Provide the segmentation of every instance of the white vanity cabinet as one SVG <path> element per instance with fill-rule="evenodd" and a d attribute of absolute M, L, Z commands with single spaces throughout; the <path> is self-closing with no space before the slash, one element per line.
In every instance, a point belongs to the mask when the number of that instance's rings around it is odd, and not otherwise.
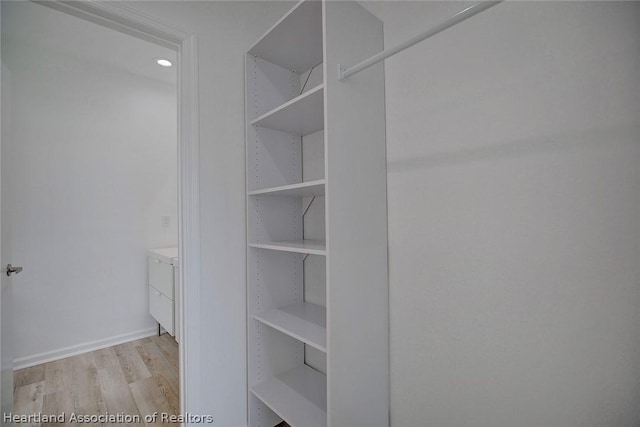
<path fill-rule="evenodd" d="M 156 320 L 167 332 L 178 340 L 177 332 L 179 329 L 178 318 L 178 286 L 177 288 L 178 278 L 177 269 L 179 268 L 178 261 L 178 248 L 150 249 L 147 254 L 148 270 L 149 304 L 150 313 Z"/>

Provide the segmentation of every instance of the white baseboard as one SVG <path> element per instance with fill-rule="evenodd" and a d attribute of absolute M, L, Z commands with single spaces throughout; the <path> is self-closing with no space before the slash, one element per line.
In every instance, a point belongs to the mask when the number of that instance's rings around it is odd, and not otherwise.
<path fill-rule="evenodd" d="M 88 342 L 68 347 L 28 356 L 15 359 L 13 365 L 13 369 L 17 370 L 69 357 L 101 349 L 147 337 L 156 335 L 158 330 L 156 327 L 147 329 L 98 340 Z"/>

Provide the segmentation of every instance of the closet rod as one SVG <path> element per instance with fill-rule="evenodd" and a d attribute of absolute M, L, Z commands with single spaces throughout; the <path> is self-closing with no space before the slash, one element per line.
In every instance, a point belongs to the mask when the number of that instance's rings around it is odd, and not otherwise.
<path fill-rule="evenodd" d="M 461 11 L 446 21 L 392 48 L 382 51 L 355 65 L 345 69 L 340 66 L 338 71 L 339 79 L 343 81 L 350 76 L 359 72 L 381 61 L 422 41 L 447 29 L 483 11 L 500 3 L 505 0 L 497 1 L 485 1 L 477 3 Z"/>

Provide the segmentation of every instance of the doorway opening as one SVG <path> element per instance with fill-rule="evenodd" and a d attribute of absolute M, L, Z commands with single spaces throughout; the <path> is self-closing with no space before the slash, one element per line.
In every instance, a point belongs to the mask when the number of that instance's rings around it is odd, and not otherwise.
<path fill-rule="evenodd" d="M 23 161 L 39 163 L 21 180 L 32 183 L 19 190 L 39 195 L 24 204 L 21 227 L 2 226 L 13 242 L 24 245 L 11 250 L 14 257 L 30 245 L 20 239 L 20 231 L 33 231 L 33 236 L 49 236 L 49 242 L 39 245 L 33 261 L 21 262 L 26 272 L 12 280 L 33 283 L 32 289 L 20 289 L 15 302 L 33 302 L 30 297 L 41 292 L 35 312 L 40 317 L 30 329 L 17 330 L 27 338 L 61 321 L 57 326 L 34 340 L 38 344 L 15 356 L 17 367 L 27 369 L 16 376 L 15 388 L 33 385 L 36 393 L 39 373 L 80 381 L 101 385 L 102 412 L 130 412 L 115 383 L 124 378 L 132 397 L 136 392 L 135 382 L 154 378 L 162 394 L 171 391 L 175 399 L 167 404 L 167 412 L 188 411 L 189 373 L 197 370 L 195 353 L 189 350 L 190 337 L 197 333 L 197 310 L 184 310 L 198 294 L 197 128 L 194 73 L 195 39 L 161 24 L 144 25 L 145 18 L 119 6 L 107 5 L 44 3 L 54 9 L 63 9 L 63 14 L 37 4 L 19 2 L 15 7 L 36 8 L 43 15 L 57 14 L 57 19 L 75 20 L 78 25 L 91 25 L 129 39 L 127 48 L 144 43 L 152 47 L 149 58 L 125 58 L 117 65 L 112 56 L 96 48 L 105 38 L 85 31 L 74 32 L 78 43 L 45 36 L 45 41 L 58 47 L 57 51 L 32 45 L 15 49 L 31 74 L 13 75 L 10 85 L 12 90 L 24 79 L 32 79 L 33 98 L 21 97 L 20 102 L 31 101 L 23 110 L 35 109 L 35 114 L 25 114 L 25 127 L 14 113 L 11 118 L 12 135 L 3 141 L 3 152 L 13 154 L 15 131 L 25 128 L 24 137 L 41 145 L 22 144 L 17 151 Z M 173 323 L 155 311 L 166 334 L 156 337 L 156 325 L 149 315 L 152 304 L 147 250 L 176 248 Z M 162 73 L 158 58 L 173 62 L 173 74 L 173 117 L 146 127 L 130 117 L 142 112 L 141 120 L 160 117 L 168 97 L 147 88 L 126 89 L 128 82 L 146 77 L 143 73 Z M 160 196 L 170 180 L 161 142 L 170 133 L 173 137 L 173 210 L 164 203 L 172 197 Z M 136 286 L 135 296 L 117 295 L 133 271 L 143 272 L 143 292 Z M 110 88 L 104 75 L 107 69 L 125 68 L 127 82 Z M 30 41 L 42 36 L 46 27 L 29 18 L 25 36 Z M 73 235 L 85 234 L 90 242 L 80 251 L 70 254 Z M 74 61 L 87 60 L 81 46 L 88 46 L 91 66 L 85 65 L 73 83 Z M 3 187 L 10 188 L 21 181 L 11 182 L 15 169 L 3 167 Z M 74 331 L 95 331 L 97 339 L 69 339 Z M 123 122 L 133 125 L 126 134 L 114 135 L 108 132 Z M 3 25 L 3 45 L 15 42 L 10 25 Z M 125 221 L 133 213 L 148 220 L 145 227 Z M 106 118 L 114 102 L 129 113 Z M 68 117 L 64 109 L 79 99 L 84 102 Z M 58 361 L 77 358 L 68 374 Z M 135 240 L 136 256 L 121 257 Z M 66 396 L 59 394 L 41 398 L 52 404 Z M 106 172 L 109 161 L 120 162 L 110 177 Z M 13 11 L 2 10 L 3 21 L 10 22 Z M 11 112 L 21 106 L 12 93 Z M 163 366 L 175 366 L 175 373 L 160 372 Z M 15 216 L 3 215 L 2 222 L 9 225 Z M 10 199 L 16 194 L 3 190 L 2 198 Z M 166 166 L 156 174 L 149 165 Z M 101 141 L 91 148 L 91 140 L 97 136 Z M 99 239 L 91 233 L 97 230 L 104 234 Z M 136 407 L 141 416 L 149 408 Z M 132 171 L 137 182 L 127 181 Z M 3 46 L 3 66 L 8 56 Z M 118 364 L 122 374 L 112 374 Z M 65 342 L 52 349 L 51 342 Z M 150 85 L 159 88 L 161 78 Z M 83 366 L 89 374 L 78 375 Z M 92 111 L 95 106 L 105 107 L 102 111 Z M 170 335 L 179 337 L 179 347 Z M 57 341 L 49 333 L 61 335 Z M 106 404 L 109 394 L 115 399 Z M 83 400 L 76 395 L 71 402 Z M 3 155 L 3 163 L 12 157 Z M 140 260 L 140 243 L 144 246 Z M 137 64 L 142 71 L 132 70 Z M 81 171 L 87 179 L 79 179 Z M 38 62 L 46 64 L 44 71 Z"/>

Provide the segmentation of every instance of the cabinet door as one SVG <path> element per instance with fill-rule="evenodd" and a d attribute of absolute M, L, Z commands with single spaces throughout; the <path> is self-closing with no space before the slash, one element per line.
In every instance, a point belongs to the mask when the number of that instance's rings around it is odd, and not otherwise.
<path fill-rule="evenodd" d="M 148 260 L 149 282 L 148 284 L 152 286 L 171 300 L 174 300 L 174 275 L 173 266 L 158 259 L 149 256 Z"/>
<path fill-rule="evenodd" d="M 149 301 L 150 313 L 170 335 L 174 336 L 174 302 L 157 290 L 152 286 L 149 286 Z"/>

